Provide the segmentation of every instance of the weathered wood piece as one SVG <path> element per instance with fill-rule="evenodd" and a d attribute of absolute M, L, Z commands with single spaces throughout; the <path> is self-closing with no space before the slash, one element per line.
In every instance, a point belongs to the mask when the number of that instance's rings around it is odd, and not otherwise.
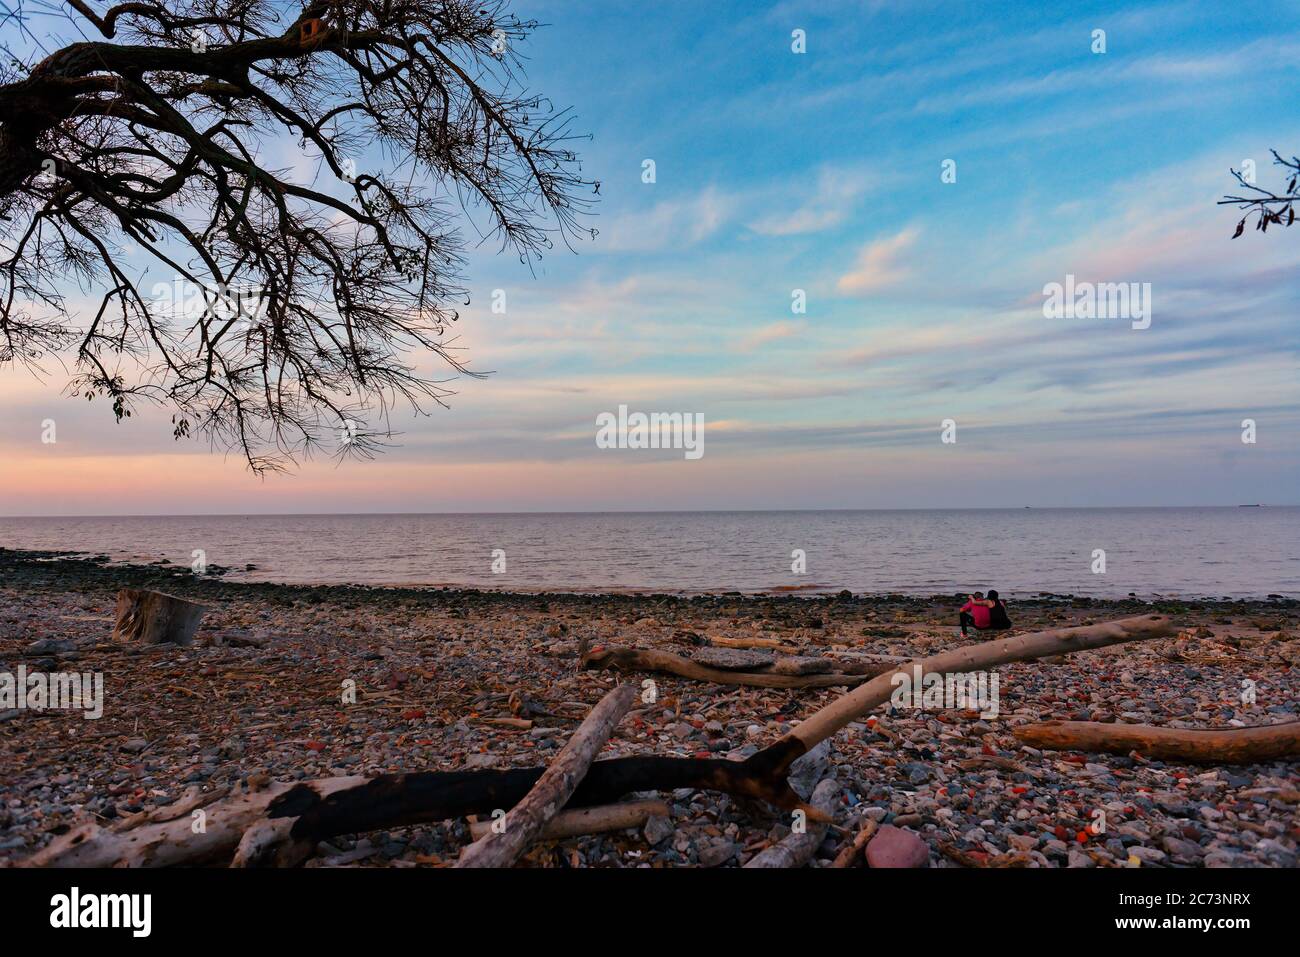
<path fill-rule="evenodd" d="M 1300 722 L 1290 722 L 1269 726 L 1217 729 L 1188 729 L 1078 721 L 1047 721 L 1011 729 L 1018 739 L 1036 748 L 1046 750 L 1071 750 L 1125 754 L 1135 751 L 1148 758 L 1186 763 L 1249 764 L 1300 757 Z"/>
<path fill-rule="evenodd" d="M 543 829 L 537 841 L 556 841 L 584 835 L 642 827 L 652 816 L 670 816 L 671 810 L 668 804 L 662 800 L 648 799 L 586 808 L 565 810 L 556 815 Z M 469 825 L 473 839 L 478 840 L 491 832 L 493 820 L 475 820 Z"/>
<path fill-rule="evenodd" d="M 868 675 L 836 673 L 811 675 L 791 675 L 777 674 L 770 671 L 732 671 L 708 667 L 690 659 L 659 650 L 604 647 L 592 650 L 583 657 L 583 667 L 589 670 L 616 669 L 628 671 L 658 672 L 672 674 L 692 680 L 711 682 L 719 684 L 775 688 L 800 688 L 851 687 L 868 679 Z"/>
<path fill-rule="evenodd" d="M 766 848 L 745 864 L 745 868 L 797 868 L 806 865 L 825 838 L 827 827 L 806 817 L 801 823 L 805 830 L 793 832 L 777 843 Z M 811 803 L 821 814 L 823 820 L 829 820 L 834 810 L 835 802 L 841 791 L 841 786 L 834 777 L 821 779 L 813 792 Z"/>
<path fill-rule="evenodd" d="M 545 770 L 525 797 L 507 812 L 500 827 L 466 848 L 455 866 L 460 868 L 510 867 L 568 802 L 597 755 L 634 702 L 637 690 L 634 684 L 623 684 L 613 689 L 596 705 L 552 763 Z"/>
<path fill-rule="evenodd" d="M 852 841 L 845 845 L 839 852 L 831 865 L 832 868 L 840 869 L 852 867 L 862 856 L 865 847 L 878 828 L 878 822 L 869 819 Z"/>

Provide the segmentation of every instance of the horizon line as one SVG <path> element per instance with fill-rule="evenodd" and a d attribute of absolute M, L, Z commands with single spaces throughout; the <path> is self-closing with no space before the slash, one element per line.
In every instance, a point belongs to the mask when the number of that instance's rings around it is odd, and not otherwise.
<path fill-rule="evenodd" d="M 634 515 L 657 514 L 760 514 L 816 512 L 1013 511 L 1036 510 L 1040 511 L 1165 510 L 1256 508 L 1300 508 L 1296 503 L 1236 503 L 1205 505 L 1090 505 L 1084 506 L 1050 505 L 939 507 L 935 506 L 889 507 L 758 508 L 636 509 L 569 510 L 441 511 L 280 512 L 104 513 L 64 514 L 2 514 L 0 519 L 92 519 L 167 518 L 326 517 L 401 516 L 490 516 L 513 515 Z"/>

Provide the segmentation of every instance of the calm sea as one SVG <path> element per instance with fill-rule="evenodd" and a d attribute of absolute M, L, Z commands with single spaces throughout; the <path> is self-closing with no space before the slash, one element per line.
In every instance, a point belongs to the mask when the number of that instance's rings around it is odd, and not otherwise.
<path fill-rule="evenodd" d="M 1101 596 L 1261 597 L 1271 593 L 1300 597 L 1300 508 L 1296 507 L 499 514 L 437 514 L 150 517 L 0 518 L 0 545 L 12 548 L 73 549 L 133 561 L 169 560 L 189 566 L 194 550 L 202 550 L 207 562 L 231 567 L 229 580 L 317 583 L 455 585 L 518 590 L 648 590 L 686 593 L 770 590 L 892 592 L 926 595 L 995 588 L 1010 596 L 1046 592 Z M 1105 550 L 1105 573 L 1094 573 L 1094 550 Z M 805 555 L 806 572 L 792 573 L 798 549 Z"/>

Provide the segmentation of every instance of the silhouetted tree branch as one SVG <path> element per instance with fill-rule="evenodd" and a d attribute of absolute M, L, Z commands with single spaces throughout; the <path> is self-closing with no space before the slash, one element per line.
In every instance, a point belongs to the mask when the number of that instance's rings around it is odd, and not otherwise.
<path fill-rule="evenodd" d="M 1262 188 L 1247 180 L 1239 170 L 1231 170 L 1235 180 L 1250 194 L 1243 196 L 1225 196 L 1218 205 L 1235 205 L 1247 211 L 1237 225 L 1232 239 L 1242 235 L 1249 219 L 1253 214 L 1256 218 L 1256 229 L 1265 233 L 1270 224 L 1289 226 L 1295 221 L 1295 204 L 1300 197 L 1296 190 L 1298 177 L 1300 173 L 1300 158 L 1285 159 L 1275 150 L 1271 150 L 1275 163 L 1288 171 L 1289 180 L 1284 193 L 1278 194 Z"/>
<path fill-rule="evenodd" d="M 587 187 L 571 148 L 568 115 L 522 89 L 514 46 L 537 25 L 510 16 L 503 0 L 316 0 L 289 6 L 269 0 L 136 0 L 107 7 L 96 0 L 71 0 L 61 7 L 37 0 L 31 16 L 61 16 L 88 37 L 40 58 L 9 56 L 0 70 L 0 361 L 33 364 L 51 352 L 76 351 L 72 393 L 110 398 L 120 419 L 138 398 L 173 406 L 176 436 L 200 432 L 219 447 L 237 449 L 256 471 L 279 467 L 336 432 L 341 450 L 368 454 L 379 447 L 393 403 L 425 411 L 452 393 L 415 370 L 421 353 L 435 353 L 455 372 L 468 372 L 445 333 L 465 297 L 459 224 L 462 219 L 529 261 L 580 234 Z M 307 186 L 270 161 L 294 146 L 317 170 Z M 94 297 L 83 322 L 67 291 L 75 284 Z M 167 282 L 146 281 L 144 264 L 162 265 Z M 198 303 L 176 302 L 181 287 Z"/>

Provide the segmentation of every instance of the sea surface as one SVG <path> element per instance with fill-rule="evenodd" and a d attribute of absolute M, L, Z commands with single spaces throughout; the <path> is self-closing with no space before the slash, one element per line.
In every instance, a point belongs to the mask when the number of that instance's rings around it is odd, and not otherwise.
<path fill-rule="evenodd" d="M 1253 598 L 1276 594 L 1300 598 L 1300 507 L 1184 508 L 471 514 L 0 518 L 0 547 L 104 553 L 118 561 L 192 563 L 197 549 L 207 563 L 229 567 L 228 581 L 464 586 L 508 590 L 646 591 L 688 593 L 732 591 L 855 592 L 930 595 L 996 589 L 1008 596 L 1049 593 L 1103 597 L 1158 596 Z M 1105 550 L 1105 572 L 1095 572 L 1094 550 Z M 803 550 L 806 570 L 795 572 L 796 550 Z"/>

